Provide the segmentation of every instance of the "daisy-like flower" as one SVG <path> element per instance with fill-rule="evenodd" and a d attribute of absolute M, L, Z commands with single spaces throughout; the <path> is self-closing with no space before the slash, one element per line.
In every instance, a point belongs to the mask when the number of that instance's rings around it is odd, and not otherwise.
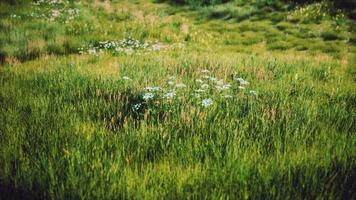
<path fill-rule="evenodd" d="M 152 99 L 154 96 L 154 94 L 152 93 L 146 93 L 143 95 L 143 99 L 147 101 L 148 100 Z"/>
<path fill-rule="evenodd" d="M 208 98 L 209 99 L 204 99 L 201 101 L 201 105 L 204 107 L 208 107 L 212 105 L 213 103 L 212 99 Z"/>

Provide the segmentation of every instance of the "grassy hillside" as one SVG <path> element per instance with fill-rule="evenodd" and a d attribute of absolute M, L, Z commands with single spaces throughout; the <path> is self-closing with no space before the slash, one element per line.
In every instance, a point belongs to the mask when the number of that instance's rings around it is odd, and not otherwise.
<path fill-rule="evenodd" d="M 41 0 L 36 2 L 0 2 L 0 199 L 213 199 L 355 199 L 356 154 L 356 82 L 354 21 L 350 20 L 342 10 L 336 10 L 327 2 L 299 5 L 261 0 L 245 1 L 238 0 L 206 6 L 183 5 L 145 0 L 127 1 L 79 1 Z"/>

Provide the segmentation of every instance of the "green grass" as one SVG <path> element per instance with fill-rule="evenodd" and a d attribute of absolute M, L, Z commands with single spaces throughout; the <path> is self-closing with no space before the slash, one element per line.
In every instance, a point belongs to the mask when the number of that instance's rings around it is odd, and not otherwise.
<path fill-rule="evenodd" d="M 0 28 L 0 184 L 0 200 L 11 197 L 18 199 L 247 199 L 355 199 L 356 113 L 356 76 L 354 50 L 350 20 L 335 26 L 338 21 L 329 13 L 318 19 L 308 19 L 301 13 L 318 8 L 319 3 L 304 10 L 286 10 L 287 4 L 271 5 L 277 11 L 271 14 L 269 5 L 237 1 L 196 9 L 163 3 L 120 1 L 114 2 L 84 1 L 80 3 L 64 3 L 63 7 L 79 9 L 78 15 L 67 21 L 69 14 L 65 13 L 51 22 L 46 18 L 28 18 L 29 13 L 46 13 L 62 7 L 58 5 L 39 5 L 40 9 L 29 3 L 14 5 L 0 2 Z M 149 48 L 137 47 L 130 44 L 120 45 L 125 51 L 119 51 L 112 47 L 106 49 L 99 45 L 104 41 L 121 41 L 130 37 L 135 38 L 140 45 L 148 41 Z M 155 97 L 145 101 L 146 86 L 157 86 L 164 89 L 152 92 Z M 202 87 L 199 79 L 210 86 L 198 96 L 196 90 Z M 173 89 L 176 94 L 171 100 L 163 97 Z M 237 77 L 249 81 L 243 90 Z M 206 107 L 201 103 L 205 99 L 212 99 L 212 105 Z M 250 13 L 225 14 L 237 12 L 248 7 Z M 163 45 L 160 51 L 149 51 L 155 45 Z M 217 88 L 229 85 L 229 89 L 221 91 Z M 175 88 L 178 83 L 184 83 L 185 87 Z M 103 53 L 89 53 L 95 48 Z M 13 14 L 25 17 L 18 20 Z M 128 47 L 134 47 L 134 51 L 126 51 Z"/>

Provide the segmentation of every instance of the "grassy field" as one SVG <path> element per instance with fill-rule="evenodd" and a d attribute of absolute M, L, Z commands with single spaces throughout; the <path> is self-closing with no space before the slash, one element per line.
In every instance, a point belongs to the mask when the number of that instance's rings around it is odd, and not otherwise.
<path fill-rule="evenodd" d="M 246 1 L 236 0 L 221 4 L 205 5 L 195 3 L 177 4 L 173 2 L 143 0 L 81 1 L 40 0 L 36 2 L 0 2 L 0 199 L 355 199 L 356 177 L 356 43 L 355 24 L 342 10 L 333 9 L 329 2 L 294 5 L 279 1 L 257 0 Z"/>

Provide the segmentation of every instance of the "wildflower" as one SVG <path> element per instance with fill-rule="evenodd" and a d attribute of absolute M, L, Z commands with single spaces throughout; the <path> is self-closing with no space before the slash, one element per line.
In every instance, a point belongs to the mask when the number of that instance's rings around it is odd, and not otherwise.
<path fill-rule="evenodd" d="M 241 81 L 240 84 L 241 85 L 249 85 L 249 82 L 244 80 L 245 81 Z"/>
<path fill-rule="evenodd" d="M 257 96 L 257 92 L 253 90 L 249 90 L 251 91 L 249 93 L 253 95 Z"/>
<path fill-rule="evenodd" d="M 163 98 L 170 99 L 174 97 L 175 95 L 176 97 L 176 93 L 173 91 L 166 93 L 163 97 Z"/>
<path fill-rule="evenodd" d="M 209 77 L 210 81 L 217 81 L 217 78 L 213 77 Z"/>
<path fill-rule="evenodd" d="M 155 87 L 147 86 L 145 89 L 151 92 L 161 91 L 160 90 L 162 89 L 159 87 Z"/>
<path fill-rule="evenodd" d="M 97 53 L 96 49 L 89 49 L 88 52 L 90 54 L 95 54 L 93 55 L 97 54 Z"/>
<path fill-rule="evenodd" d="M 143 95 L 143 99 L 147 101 L 148 100 L 152 99 L 154 96 L 154 94 L 152 93 L 146 93 Z"/>
<path fill-rule="evenodd" d="M 234 96 L 230 95 L 224 95 L 223 98 L 232 98 Z"/>
<path fill-rule="evenodd" d="M 222 85 L 224 84 L 223 80 L 218 80 L 214 82 L 216 83 L 216 84 L 221 86 Z"/>
<path fill-rule="evenodd" d="M 177 88 L 182 88 L 186 87 L 186 85 L 182 83 L 179 83 L 177 84 L 176 85 Z"/>
<path fill-rule="evenodd" d="M 208 98 L 209 99 L 204 99 L 201 101 L 201 105 L 204 107 L 208 107 L 212 105 L 213 103 L 212 99 Z"/>
<path fill-rule="evenodd" d="M 247 81 L 242 78 L 236 78 L 235 80 L 239 81 L 241 83 L 239 84 L 243 86 L 244 85 L 249 85 L 249 82 Z"/>
<path fill-rule="evenodd" d="M 201 87 L 203 89 L 209 88 L 209 85 L 207 84 L 202 84 Z"/>
<path fill-rule="evenodd" d="M 201 93 L 206 91 L 202 89 L 198 89 L 194 91 L 197 93 Z"/>
<path fill-rule="evenodd" d="M 134 104 L 132 107 L 132 110 L 135 111 L 137 111 L 141 108 L 142 104 L 140 103 L 136 103 L 138 104 Z"/>
<path fill-rule="evenodd" d="M 197 83 L 201 83 L 202 85 L 203 82 L 204 81 L 200 79 L 196 79 L 196 81 Z"/>

